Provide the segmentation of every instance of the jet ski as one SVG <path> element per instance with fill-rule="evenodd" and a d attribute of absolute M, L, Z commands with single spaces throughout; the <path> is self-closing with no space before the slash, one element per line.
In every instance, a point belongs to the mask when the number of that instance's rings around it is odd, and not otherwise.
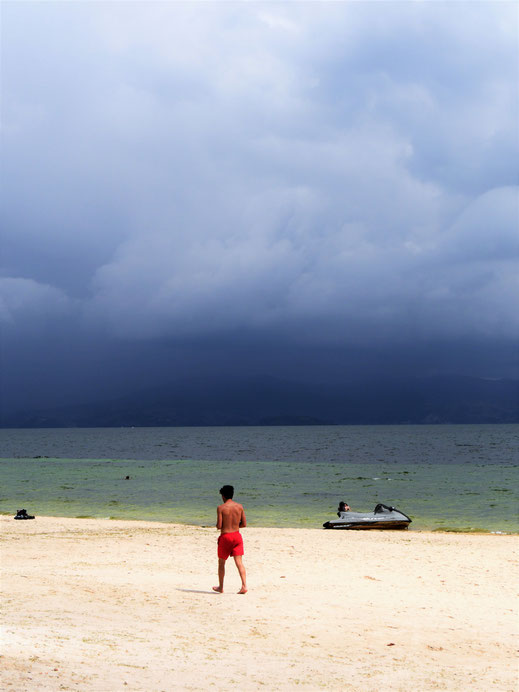
<path fill-rule="evenodd" d="M 355 512 L 351 511 L 339 512 L 339 518 L 326 521 L 322 526 L 327 529 L 407 529 L 412 520 L 405 514 L 396 508 L 382 504 L 377 504 L 373 512 L 365 513 Z"/>

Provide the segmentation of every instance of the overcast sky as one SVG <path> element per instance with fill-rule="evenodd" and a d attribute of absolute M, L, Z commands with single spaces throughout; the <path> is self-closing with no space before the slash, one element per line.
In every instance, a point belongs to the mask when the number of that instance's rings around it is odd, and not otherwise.
<path fill-rule="evenodd" d="M 487 376 L 515 376 L 519 332 L 518 71 L 519 59 L 517 4 L 513 2 L 188 2 L 90 2 L 2 2 L 1 71 L 3 185 L 1 218 L 0 301 L 4 406 L 104 396 L 194 373 L 264 374 L 318 380 L 381 372 L 419 374 L 454 372 Z"/>

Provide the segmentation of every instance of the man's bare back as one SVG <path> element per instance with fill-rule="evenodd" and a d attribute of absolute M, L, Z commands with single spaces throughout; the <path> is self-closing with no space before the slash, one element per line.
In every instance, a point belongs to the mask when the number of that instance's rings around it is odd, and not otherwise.
<path fill-rule="evenodd" d="M 231 499 L 229 499 L 217 507 L 217 524 L 216 528 L 220 530 L 221 534 L 230 533 L 238 531 L 240 527 L 246 527 L 246 520 L 243 506 Z"/>

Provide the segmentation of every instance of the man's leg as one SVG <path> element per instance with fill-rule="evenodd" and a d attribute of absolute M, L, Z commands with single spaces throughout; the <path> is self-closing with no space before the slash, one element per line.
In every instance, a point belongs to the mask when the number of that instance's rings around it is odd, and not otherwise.
<path fill-rule="evenodd" d="M 215 592 L 223 593 L 223 588 L 225 572 L 225 560 L 220 558 L 218 560 L 218 571 L 219 585 L 212 587 Z"/>
<path fill-rule="evenodd" d="M 245 594 L 247 592 L 246 579 L 246 571 L 242 561 L 242 556 L 234 556 L 235 563 L 239 573 L 241 579 L 242 585 L 241 590 L 237 593 L 241 594 Z"/>

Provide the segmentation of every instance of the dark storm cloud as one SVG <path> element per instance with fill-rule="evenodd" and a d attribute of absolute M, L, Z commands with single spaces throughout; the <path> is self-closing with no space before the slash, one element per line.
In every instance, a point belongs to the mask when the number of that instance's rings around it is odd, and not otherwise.
<path fill-rule="evenodd" d="M 240 333 L 257 342 L 306 344 L 308 348 L 358 349 L 374 341 L 398 349 L 412 341 L 423 343 L 476 342 L 493 358 L 488 338 L 511 343 L 518 337 L 517 57 L 519 49 L 514 5 L 505 3 L 214 3 L 47 3 L 5 3 L 2 28 L 2 86 L 4 182 L 0 317 L 5 343 L 51 331 L 111 354 L 110 340 L 186 343 L 232 343 Z"/>

